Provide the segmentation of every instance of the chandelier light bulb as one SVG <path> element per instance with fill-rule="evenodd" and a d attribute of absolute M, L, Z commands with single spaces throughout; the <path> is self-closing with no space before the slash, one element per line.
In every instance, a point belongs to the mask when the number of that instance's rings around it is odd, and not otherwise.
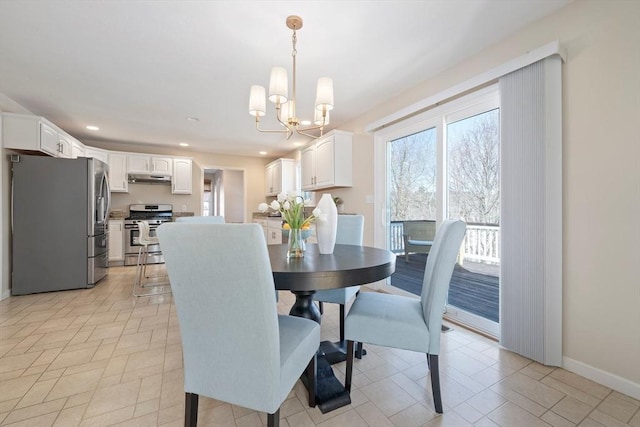
<path fill-rule="evenodd" d="M 288 92 L 288 82 L 287 71 L 282 67 L 273 67 L 271 71 L 269 90 L 269 100 L 274 103 L 278 103 L 283 104 L 287 102 Z"/>
<path fill-rule="evenodd" d="M 316 100 L 315 104 L 317 110 L 324 110 L 329 111 L 333 109 L 333 82 L 331 78 L 326 77 L 322 77 L 318 79 L 317 85 Z"/>
<path fill-rule="evenodd" d="M 260 117 L 265 115 L 266 113 L 265 88 L 262 86 L 256 85 L 251 86 L 249 106 L 249 113 L 254 116 Z"/>

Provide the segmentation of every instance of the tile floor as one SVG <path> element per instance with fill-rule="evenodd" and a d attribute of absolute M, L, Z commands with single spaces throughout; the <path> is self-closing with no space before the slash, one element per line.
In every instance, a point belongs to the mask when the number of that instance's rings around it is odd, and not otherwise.
<path fill-rule="evenodd" d="M 183 426 L 183 374 L 179 328 L 171 295 L 137 298 L 130 296 L 134 267 L 112 268 L 108 277 L 93 289 L 13 297 L 0 302 L 0 426 Z M 299 381 L 281 408 L 282 427 L 403 426 L 483 426 L 519 427 L 524 426 L 640 426 L 640 402 L 564 370 L 546 367 L 501 349 L 495 342 L 454 325 L 454 331 L 442 335 L 441 374 L 445 414 L 434 414 L 425 355 L 366 345 L 369 354 L 355 364 L 352 404 L 327 414 L 306 406 L 306 391 Z M 250 427 L 267 424 L 265 414 L 201 397 L 199 425 Z M 327 305 L 322 330 L 324 339 L 337 340 L 337 306 Z M 280 293 L 279 311 L 287 312 L 292 300 L 290 293 Z M 338 378 L 343 379 L 344 364 L 334 365 Z"/>

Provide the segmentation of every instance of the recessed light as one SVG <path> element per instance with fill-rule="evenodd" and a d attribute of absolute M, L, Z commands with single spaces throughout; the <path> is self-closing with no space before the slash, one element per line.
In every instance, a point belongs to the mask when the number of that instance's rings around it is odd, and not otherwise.
<path fill-rule="evenodd" d="M 301 125 L 306 126 L 310 125 L 311 123 L 311 121 L 309 120 L 302 120 L 300 123 Z"/>
<path fill-rule="evenodd" d="M 186 147 L 190 145 L 188 143 L 180 142 L 179 145 L 183 147 Z"/>
<path fill-rule="evenodd" d="M 302 142 L 294 142 L 293 145 L 297 147 L 304 145 L 304 143 Z"/>
<path fill-rule="evenodd" d="M 99 129 L 99 127 L 92 125 L 88 125 L 87 124 L 86 129 L 94 131 L 98 131 Z"/>
<path fill-rule="evenodd" d="M 199 122 L 200 120 L 199 118 L 195 117 L 186 117 L 187 122 L 188 121 L 195 122 Z"/>
<path fill-rule="evenodd" d="M 267 153 L 266 151 L 260 151 L 259 154 L 264 155 L 268 154 Z"/>

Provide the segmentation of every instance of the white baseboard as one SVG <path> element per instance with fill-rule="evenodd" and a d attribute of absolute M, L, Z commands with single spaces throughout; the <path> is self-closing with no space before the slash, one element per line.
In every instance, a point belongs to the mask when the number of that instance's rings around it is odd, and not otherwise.
<path fill-rule="evenodd" d="M 5 300 L 3 299 L 9 298 L 11 294 L 11 290 L 9 289 L 3 289 L 0 294 L 0 301 Z"/>
<path fill-rule="evenodd" d="M 608 372 L 602 370 L 573 359 L 567 357 L 563 357 L 563 368 L 598 383 L 631 397 L 640 400 L 640 384 Z"/>

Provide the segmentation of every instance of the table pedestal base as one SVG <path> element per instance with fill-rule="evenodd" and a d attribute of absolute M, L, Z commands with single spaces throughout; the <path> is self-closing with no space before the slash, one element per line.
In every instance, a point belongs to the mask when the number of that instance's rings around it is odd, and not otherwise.
<path fill-rule="evenodd" d="M 316 367 L 317 371 L 316 376 L 316 403 L 322 414 L 327 413 L 344 406 L 351 404 L 350 394 L 345 390 L 344 386 L 335 376 L 330 364 L 319 352 L 317 358 Z M 304 374 L 301 378 L 305 386 L 308 387 L 307 379 Z"/>
<path fill-rule="evenodd" d="M 350 394 L 345 389 L 343 384 L 336 378 L 332 369 L 331 364 L 346 360 L 346 342 L 342 352 L 330 342 L 322 342 L 318 351 L 316 367 L 317 371 L 316 378 L 316 402 L 318 407 L 323 414 L 347 405 L 351 404 Z M 321 316 L 319 310 L 313 302 L 313 295 L 316 291 L 293 291 L 296 297 L 296 301 L 290 310 L 290 315 L 310 319 L 315 321 L 321 324 Z M 302 378 L 304 385 L 309 387 L 304 374 Z"/>
<path fill-rule="evenodd" d="M 338 363 L 346 361 L 346 341 L 334 342 L 327 341 L 323 341 L 320 345 L 319 353 L 332 365 Z M 363 355 L 367 354 L 366 349 L 365 351 L 360 344 L 357 348 L 355 356 L 356 358 L 361 359 Z"/>
<path fill-rule="evenodd" d="M 315 321 L 320 324 L 321 322 L 321 315 L 317 307 L 313 302 L 313 295 L 316 291 L 292 291 L 296 298 L 294 303 L 290 310 L 290 315 L 309 319 Z"/>

